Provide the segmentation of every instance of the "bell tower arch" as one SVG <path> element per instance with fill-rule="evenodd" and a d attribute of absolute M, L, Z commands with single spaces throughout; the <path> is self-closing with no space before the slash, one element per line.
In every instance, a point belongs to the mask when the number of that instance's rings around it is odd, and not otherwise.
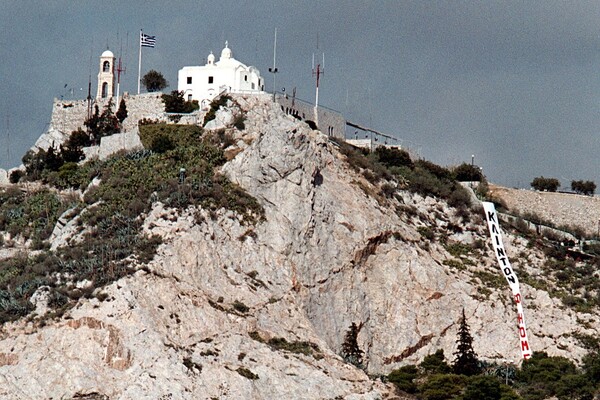
<path fill-rule="evenodd" d="M 113 97 L 114 93 L 114 89 L 115 77 L 114 73 L 115 57 L 113 53 L 109 50 L 105 50 L 100 57 L 100 61 L 98 79 L 98 87 L 97 94 L 96 98 L 99 100 L 111 97 Z"/>

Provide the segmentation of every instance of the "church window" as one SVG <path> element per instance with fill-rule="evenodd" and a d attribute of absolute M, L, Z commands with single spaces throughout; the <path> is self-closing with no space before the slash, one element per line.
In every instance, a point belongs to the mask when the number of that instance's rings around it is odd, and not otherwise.
<path fill-rule="evenodd" d="M 110 62 L 108 61 L 104 61 L 103 66 L 103 72 L 109 72 L 110 66 Z"/>
<path fill-rule="evenodd" d="M 193 77 L 189 76 L 187 78 L 187 84 L 192 84 L 192 78 Z"/>
<path fill-rule="evenodd" d="M 211 84 L 214 82 L 214 78 L 213 76 L 209 76 L 208 79 L 208 83 Z"/>
<path fill-rule="evenodd" d="M 255 83 L 252 83 L 251 86 L 254 91 L 255 88 Z"/>
<path fill-rule="evenodd" d="M 244 75 L 244 81 L 248 82 L 246 81 L 248 80 L 247 77 L 248 79 L 247 75 Z"/>
<path fill-rule="evenodd" d="M 108 94 L 108 83 L 106 82 L 105 81 L 102 85 L 102 91 L 101 96 L 102 98 L 106 98 Z"/>
<path fill-rule="evenodd" d="M 188 101 L 192 101 L 192 94 L 188 94 Z"/>

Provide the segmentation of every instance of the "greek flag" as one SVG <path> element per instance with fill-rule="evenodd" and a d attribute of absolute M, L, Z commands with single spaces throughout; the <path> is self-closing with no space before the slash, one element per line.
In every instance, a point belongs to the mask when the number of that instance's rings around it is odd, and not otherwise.
<path fill-rule="evenodd" d="M 156 41 L 156 37 L 141 33 L 140 39 L 140 43 L 142 47 L 149 47 L 154 48 L 155 46 Z"/>

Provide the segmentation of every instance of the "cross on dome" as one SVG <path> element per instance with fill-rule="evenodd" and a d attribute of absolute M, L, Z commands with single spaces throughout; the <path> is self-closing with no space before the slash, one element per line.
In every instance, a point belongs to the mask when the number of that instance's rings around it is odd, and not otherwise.
<path fill-rule="evenodd" d="M 221 59 L 229 59 L 233 57 L 232 52 L 230 48 L 228 46 L 228 41 L 225 42 L 225 47 L 222 51 L 221 55 Z"/>

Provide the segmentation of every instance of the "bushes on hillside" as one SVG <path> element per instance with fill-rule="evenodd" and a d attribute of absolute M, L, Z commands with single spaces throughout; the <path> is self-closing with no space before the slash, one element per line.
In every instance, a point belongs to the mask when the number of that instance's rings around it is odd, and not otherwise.
<path fill-rule="evenodd" d="M 539 191 L 543 191 L 554 192 L 560 187 L 560 183 L 558 179 L 554 178 L 546 178 L 541 176 L 533 179 L 530 185 L 534 189 Z"/>
<path fill-rule="evenodd" d="M 480 168 L 471 164 L 463 163 L 457 167 L 452 170 L 454 177 L 457 181 L 467 181 L 465 182 L 474 181 L 483 181 L 483 175 Z"/>
<path fill-rule="evenodd" d="M 377 155 L 378 161 L 385 165 L 387 167 L 403 167 L 403 166 L 411 168 L 413 167 L 413 163 L 408 152 L 404 150 L 396 148 L 391 148 L 380 146 L 375 149 L 375 154 Z"/>
<path fill-rule="evenodd" d="M 151 209 L 153 202 L 160 201 L 168 207 L 182 209 L 192 205 L 197 205 L 215 215 L 214 211 L 223 208 L 236 211 L 243 223 L 253 223 L 263 218 L 264 211 L 258 202 L 224 176 L 214 172 L 216 167 L 224 164 L 223 145 L 216 138 L 200 136 L 201 129 L 174 126 L 164 131 L 148 125 L 141 129 L 157 132 L 169 141 L 174 147 L 164 145 L 160 153 L 146 150 L 116 155 L 108 160 L 88 162 L 80 166 L 73 163 L 64 163 L 52 176 L 60 177 L 66 185 L 85 188 L 94 177 L 100 178 L 100 183 L 87 191 L 84 198 L 85 212 L 73 212 L 80 215 L 82 240 L 53 252 L 44 252 L 38 257 L 26 257 L 22 260 L 4 260 L 0 265 L 0 322 L 21 317 L 30 311 L 29 296 L 40 286 L 47 285 L 57 311 L 70 307 L 80 296 L 90 296 L 94 290 L 135 271 L 130 265 L 133 259 L 143 263 L 152 259 L 161 238 L 145 236 L 142 232 L 143 216 Z M 38 237 L 41 242 L 49 235 L 60 213 L 73 204 L 58 203 L 50 192 L 43 192 L 29 199 L 17 189 L 11 188 L 12 192 L 4 196 L 0 191 L 0 230 Z M 90 281 L 90 287 L 77 289 L 60 280 L 57 272 L 68 275 L 71 282 Z M 187 171 L 182 181 L 179 174 L 182 166 Z"/>
<path fill-rule="evenodd" d="M 45 183 L 49 183 L 60 188 L 66 187 L 70 183 L 65 182 L 66 174 L 65 170 L 61 174 L 57 174 L 65 164 L 78 163 L 84 159 L 83 147 L 99 144 L 102 137 L 111 135 L 120 132 L 121 126 L 119 120 L 112 112 L 112 98 L 106 106 L 101 115 L 96 104 L 94 114 L 84 121 L 84 125 L 88 128 L 88 133 L 80 128 L 72 132 L 66 141 L 57 148 L 51 147 L 46 150 L 40 149 L 36 152 L 30 150 L 21 158 L 26 170 L 25 178 L 32 181 L 41 180 Z M 72 174 L 77 168 L 71 164 L 66 169 Z"/>
<path fill-rule="evenodd" d="M 182 91 L 173 90 L 170 94 L 162 94 L 162 100 L 165 105 L 165 111 L 169 113 L 190 113 L 194 111 L 199 109 L 199 105 L 197 100 L 189 101 L 184 100 L 184 92 Z"/>
<path fill-rule="evenodd" d="M 522 367 L 508 380 L 511 386 L 505 385 L 507 366 L 488 363 L 486 370 L 471 376 L 450 373 L 444 360 L 440 363 L 439 355 L 444 354 L 439 351 L 433 355 L 427 356 L 419 366 L 407 365 L 392 371 L 387 377 L 388 381 L 394 384 L 398 391 L 414 394 L 418 399 L 442 400 L 459 398 L 465 400 L 541 400 L 554 397 L 560 400 L 592 400 L 600 385 L 600 356 L 595 351 L 584 357 L 582 369 L 578 369 L 571 361 L 563 357 L 550 357 L 544 352 L 534 352 L 533 356 L 523 362 Z"/>
<path fill-rule="evenodd" d="M 114 134 L 120 132 L 121 126 L 119 120 L 112 110 L 113 103 L 111 98 L 100 115 L 98 106 L 96 105 L 94 109 L 94 114 L 84 121 L 84 125 L 89 129 L 91 144 L 98 145 L 102 137 L 109 136 Z"/>
<path fill-rule="evenodd" d="M 571 189 L 577 193 L 579 194 L 588 195 L 590 196 L 594 194 L 596 188 L 596 184 L 592 181 L 587 181 L 579 180 L 577 181 L 572 181 L 571 184 Z"/>
<path fill-rule="evenodd" d="M 341 140 L 331 139 L 337 143 L 341 151 L 346 157 L 347 162 L 355 171 L 359 172 L 369 181 L 373 184 L 379 184 L 381 180 L 394 181 L 399 185 L 406 187 L 411 191 L 426 196 L 434 196 L 447 200 L 452 207 L 467 209 L 471 204 L 470 196 L 466 189 L 455 180 L 453 172 L 445 168 L 425 160 L 412 161 L 406 151 L 392 148 L 378 147 L 372 154 L 363 149 L 358 149 Z M 382 186 L 382 193 L 391 192 Z"/>

